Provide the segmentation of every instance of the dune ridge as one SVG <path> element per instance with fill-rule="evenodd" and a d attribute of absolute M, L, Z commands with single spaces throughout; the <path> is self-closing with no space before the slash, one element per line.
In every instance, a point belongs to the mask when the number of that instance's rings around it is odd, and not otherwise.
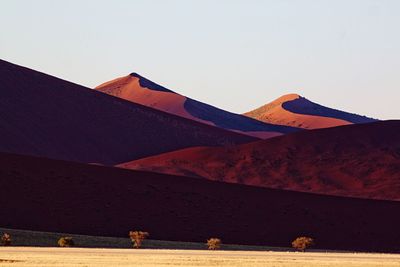
<path fill-rule="evenodd" d="M 141 104 L 173 114 L 203 123 L 219 127 L 228 130 L 260 138 L 265 139 L 300 130 L 294 127 L 282 126 L 263 122 L 237 114 L 232 113 L 192 99 L 172 91 L 149 80 L 135 73 L 131 73 L 130 75 L 118 78 L 100 85 L 94 89 L 132 102 Z"/>
<path fill-rule="evenodd" d="M 307 129 L 315 129 L 332 127 L 357 123 L 365 123 L 377 121 L 377 120 L 362 116 L 328 108 L 312 102 L 305 98 L 297 94 L 288 94 L 282 96 L 271 102 L 254 110 L 244 113 L 243 115 L 262 121 L 279 125 L 283 125 L 297 127 Z"/>
<path fill-rule="evenodd" d="M 123 168 L 142 170 L 204 178 L 212 180 L 281 189 L 333 195 L 380 199 L 395 200 L 400 200 L 400 121 L 382 121 L 365 124 L 356 124 L 324 129 L 310 130 L 246 144 L 221 148 L 199 147 L 180 150 L 117 165 Z"/>

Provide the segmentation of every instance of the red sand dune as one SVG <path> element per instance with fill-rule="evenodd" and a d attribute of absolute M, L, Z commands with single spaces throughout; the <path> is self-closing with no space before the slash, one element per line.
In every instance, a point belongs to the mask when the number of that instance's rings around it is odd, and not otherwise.
<path fill-rule="evenodd" d="M 400 121 L 383 121 L 366 124 L 350 125 L 324 129 L 305 131 L 242 145 L 217 148 L 202 147 L 185 149 L 138 160 L 119 165 L 124 168 L 154 171 L 158 172 L 196 177 L 201 177 L 213 180 L 274 188 L 334 195 L 381 199 L 400 200 Z"/>
<path fill-rule="evenodd" d="M 172 91 L 153 82 L 133 72 L 132 74 L 104 83 L 96 87 L 95 89 L 104 93 L 118 97 L 132 102 L 137 103 L 157 109 L 186 118 L 232 131 L 260 138 L 265 139 L 281 135 L 290 132 L 298 131 L 299 129 L 291 127 L 267 124 L 245 116 L 228 112 L 198 101 L 189 98 Z"/>
<path fill-rule="evenodd" d="M 129 170 L 0 153 L 0 204 L 0 226 L 21 229 L 126 237 L 129 230 L 138 229 L 149 231 L 153 239 L 203 242 L 211 236 L 220 237 L 225 243 L 288 246 L 295 237 L 302 235 L 313 236 L 316 240 L 316 248 L 360 250 L 400 251 L 398 228 L 400 224 L 400 203 L 394 202 L 333 197 L 217 182 L 200 179 L 134 171 Z"/>
<path fill-rule="evenodd" d="M 362 116 L 327 108 L 312 102 L 297 94 L 289 94 L 281 97 L 268 104 L 265 105 L 254 110 L 243 114 L 244 115 L 261 121 L 279 125 L 283 125 L 297 127 L 307 129 L 312 129 L 325 128 L 351 124 L 356 123 L 363 123 L 372 122 L 375 120 Z"/>
<path fill-rule="evenodd" d="M 0 60 L 0 151 L 41 156 L 52 158 L 83 162 L 106 164 L 111 165 L 182 148 L 203 145 L 215 146 L 236 143 L 242 143 L 257 140 L 255 138 L 227 131 L 173 115 L 98 92 L 94 90 L 47 75 L 39 72 Z"/>
<path fill-rule="evenodd" d="M 95 88 L 97 90 L 129 101 L 147 106 L 170 113 L 193 120 L 197 120 L 203 123 L 216 126 L 212 122 L 199 119 L 188 113 L 184 108 L 184 102 L 186 101 L 186 97 L 175 93 L 164 91 L 150 90 L 145 87 L 142 87 L 139 82 L 139 78 L 131 75 L 129 75 L 119 78 L 118 78 L 100 85 Z"/>

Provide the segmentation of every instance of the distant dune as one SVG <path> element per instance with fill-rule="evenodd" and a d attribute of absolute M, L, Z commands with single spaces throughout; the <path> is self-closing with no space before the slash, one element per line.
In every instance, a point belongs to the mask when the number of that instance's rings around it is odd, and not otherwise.
<path fill-rule="evenodd" d="M 215 236 L 221 238 L 225 244 L 245 244 L 287 247 L 295 237 L 302 235 L 312 236 L 316 241 L 316 248 L 376 251 L 398 251 L 399 247 L 398 228 L 400 224 L 400 202 L 368 200 L 334 197 L 215 182 L 201 179 L 143 172 L 24 156 L 0 153 L 0 200 L 1 206 L 0 210 L 1 226 L 10 228 L 107 236 L 118 236 L 127 238 L 127 232 L 135 228 L 150 232 L 151 239 L 165 240 L 205 242 L 208 237 Z"/>
<path fill-rule="evenodd" d="M 312 129 L 332 127 L 356 123 L 366 123 L 376 121 L 375 119 L 325 107 L 321 105 L 312 102 L 307 99 L 296 94 L 289 94 L 281 97 L 268 104 L 249 112 L 245 113 L 243 115 L 265 122 L 279 125 L 283 125 L 307 129 Z"/>
<path fill-rule="evenodd" d="M 181 150 L 118 165 L 124 168 L 153 171 L 165 173 L 205 178 L 213 180 L 274 188 L 334 195 L 381 199 L 400 200 L 400 121 L 382 121 L 373 123 L 344 126 L 324 129 L 305 131 L 242 145 L 220 148 L 199 147 Z"/>
<path fill-rule="evenodd" d="M 0 60 L 0 151 L 41 156 L 58 159 L 103 164 L 114 164 L 187 147 L 207 145 L 214 146 L 248 142 L 257 139 L 251 137 L 228 131 L 176 116 L 141 105 L 110 96 L 82 86 L 59 79 L 39 72 Z"/>
<path fill-rule="evenodd" d="M 261 122 L 242 115 L 232 113 L 189 98 L 174 92 L 151 81 L 135 73 L 131 74 L 102 84 L 95 88 L 96 90 L 136 103 L 144 105 L 186 118 L 225 129 L 265 139 L 300 130 L 294 127 L 284 126 Z"/>

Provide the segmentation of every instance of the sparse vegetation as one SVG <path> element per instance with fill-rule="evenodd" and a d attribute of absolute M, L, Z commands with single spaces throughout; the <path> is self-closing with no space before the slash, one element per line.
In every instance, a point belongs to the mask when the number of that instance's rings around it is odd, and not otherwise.
<path fill-rule="evenodd" d="M 217 238 L 211 238 L 207 240 L 207 245 L 209 250 L 215 250 L 220 249 L 222 243 L 221 239 Z"/>
<path fill-rule="evenodd" d="M 72 237 L 61 237 L 58 241 L 58 245 L 61 247 L 73 247 L 75 245 L 73 240 Z"/>
<path fill-rule="evenodd" d="M 1 238 L 1 244 L 4 246 L 10 246 L 11 244 L 11 235 L 7 233 L 3 233 L 3 234 Z"/>
<path fill-rule="evenodd" d="M 107 237 L 99 236 L 79 235 L 67 233 L 44 232 L 3 228 L 0 227 L 0 240 L 2 233 L 6 232 L 13 237 L 18 235 L 18 239 L 12 238 L 12 246 L 28 246 L 51 247 L 58 246 L 56 241 L 62 236 L 67 236 L 72 237 L 76 246 L 88 248 L 133 248 L 130 239 L 118 237 Z M 151 240 L 150 237 L 144 241 L 146 248 L 155 249 L 180 249 L 203 250 L 205 249 L 205 242 L 170 241 L 160 240 Z M 224 250 L 246 250 L 263 251 L 267 250 L 280 251 L 287 251 L 287 248 L 279 247 L 256 246 L 224 244 Z"/>
<path fill-rule="evenodd" d="M 129 234 L 129 236 L 132 242 L 133 248 L 137 248 L 137 249 L 141 247 L 142 246 L 142 242 L 149 236 L 149 233 L 148 232 L 138 231 L 130 231 Z"/>
<path fill-rule="evenodd" d="M 299 237 L 295 239 L 292 243 L 292 247 L 296 249 L 297 250 L 304 252 L 305 250 L 313 245 L 314 245 L 314 239 L 310 237 L 306 237 L 302 236 L 304 237 Z"/>

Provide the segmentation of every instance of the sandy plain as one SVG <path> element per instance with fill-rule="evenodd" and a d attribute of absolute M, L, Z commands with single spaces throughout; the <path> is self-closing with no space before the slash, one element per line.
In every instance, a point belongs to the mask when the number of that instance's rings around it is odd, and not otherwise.
<path fill-rule="evenodd" d="M 378 254 L 356 253 L 334 253 L 312 252 L 307 253 L 287 252 L 223 251 L 191 250 L 167 250 L 145 249 L 136 250 L 132 249 L 108 249 L 86 248 L 50 248 L 28 247 L 2 247 L 0 250 L 0 266 L 14 267 L 25 266 L 33 267 L 60 266 L 138 266 L 143 267 L 158 266 L 162 267 L 171 266 L 225 266 L 234 267 L 238 266 L 249 267 L 273 266 L 280 267 L 300 267 L 304 266 L 317 267 L 326 267 L 347 266 L 351 267 L 372 266 L 400 266 L 400 254 Z"/>

